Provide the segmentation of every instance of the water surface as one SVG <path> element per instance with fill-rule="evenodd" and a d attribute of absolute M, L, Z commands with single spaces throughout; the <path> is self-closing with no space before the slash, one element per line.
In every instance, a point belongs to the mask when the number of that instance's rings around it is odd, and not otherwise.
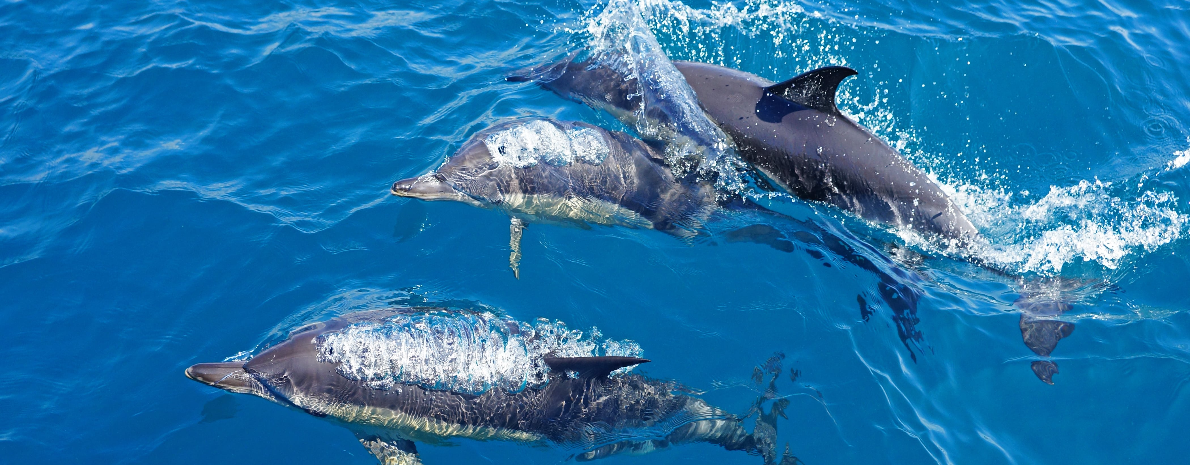
<path fill-rule="evenodd" d="M 993 244 L 980 255 L 1019 276 L 1062 276 L 1086 283 L 1063 318 L 1078 327 L 1052 354 L 1060 369 L 1052 387 L 1037 380 L 1028 365 L 1039 358 L 1020 342 L 1017 281 L 937 253 L 912 235 L 881 229 L 827 208 L 774 195 L 770 207 L 837 231 L 847 231 L 912 274 L 921 298 L 913 312 L 891 308 L 880 298 L 879 278 L 842 258 L 722 240 L 687 242 L 655 231 L 532 225 L 525 231 L 520 280 L 508 268 L 508 218 L 456 203 L 420 203 L 388 196 L 391 182 L 431 170 L 473 133 L 506 117 L 547 116 L 627 129 L 608 116 L 503 76 L 581 48 L 602 5 L 589 2 L 99 2 L 68 0 L 0 3 L 0 301 L 4 371 L 0 385 L 0 463 L 207 463 L 223 461 L 375 463 L 349 432 L 318 419 L 246 396 L 231 397 L 183 377 L 185 366 L 234 356 L 274 342 L 308 321 L 398 304 L 484 305 L 523 322 L 541 317 L 638 343 L 651 363 L 637 370 L 704 390 L 709 403 L 743 414 L 756 395 L 751 368 L 779 351 L 801 376 L 780 383 L 792 401 L 778 434 L 805 463 L 1077 463 L 1177 461 L 1190 451 L 1181 435 L 1190 412 L 1190 317 L 1184 283 L 1189 282 L 1190 154 L 1190 12 L 1179 2 L 827 1 L 718 3 L 639 0 L 634 4 L 668 56 L 739 68 L 776 81 L 822 65 L 847 65 L 861 72 L 841 87 L 840 107 L 940 180 Z M 557 463 L 566 452 L 460 440 L 458 447 L 421 447 L 424 463 Z M 607 463 L 759 463 L 759 458 L 693 445 Z"/>

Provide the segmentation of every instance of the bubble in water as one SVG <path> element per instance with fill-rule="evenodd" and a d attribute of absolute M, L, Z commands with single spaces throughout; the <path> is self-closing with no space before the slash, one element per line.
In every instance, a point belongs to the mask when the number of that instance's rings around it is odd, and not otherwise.
<path fill-rule="evenodd" d="M 633 341 L 604 339 L 595 327 L 588 334 L 567 328 L 563 322 L 540 319 L 532 324 L 502 318 L 490 312 L 463 312 L 433 311 L 428 313 L 398 314 L 379 322 L 362 322 L 322 336 L 318 339 L 320 360 L 337 364 L 341 374 L 347 378 L 362 381 L 376 389 L 390 389 L 399 384 L 413 384 L 429 389 L 478 394 L 494 389 L 515 392 L 547 384 L 549 371 L 543 357 L 641 356 L 641 348 Z M 612 373 L 624 373 L 632 368 L 625 368 Z"/>
<path fill-rule="evenodd" d="M 558 166 L 564 166 L 579 161 L 591 164 L 600 164 L 610 152 L 601 134 L 592 129 L 582 127 L 564 130 L 547 121 L 535 120 L 524 124 L 515 125 L 510 128 L 489 134 L 483 141 L 491 156 L 496 162 L 522 168 L 533 166 L 540 162 Z"/>

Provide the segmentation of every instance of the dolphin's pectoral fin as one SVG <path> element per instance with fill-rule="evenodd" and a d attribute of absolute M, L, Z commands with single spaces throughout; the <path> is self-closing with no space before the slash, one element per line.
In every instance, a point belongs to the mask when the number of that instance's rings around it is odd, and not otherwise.
<path fill-rule="evenodd" d="M 648 362 L 650 360 L 634 357 L 612 356 L 601 356 L 599 357 L 545 357 L 544 361 L 552 372 L 564 373 L 573 371 L 578 373 L 580 378 L 601 378 L 606 377 L 614 370 Z"/>
<path fill-rule="evenodd" d="M 847 77 L 858 74 L 854 69 L 838 66 L 831 66 L 810 71 L 786 81 L 765 88 L 767 94 L 778 96 L 812 109 L 838 116 L 842 115 L 836 107 L 836 94 L 839 84 Z"/>
<path fill-rule="evenodd" d="M 374 436 L 357 434 L 357 437 L 362 445 L 384 465 L 422 465 L 414 443 L 406 439 L 384 439 Z"/>
<path fill-rule="evenodd" d="M 519 265 L 522 257 L 521 248 L 521 242 L 523 231 L 527 224 L 524 220 L 512 216 L 510 226 L 510 266 L 514 273 L 515 278 L 519 280 Z"/>

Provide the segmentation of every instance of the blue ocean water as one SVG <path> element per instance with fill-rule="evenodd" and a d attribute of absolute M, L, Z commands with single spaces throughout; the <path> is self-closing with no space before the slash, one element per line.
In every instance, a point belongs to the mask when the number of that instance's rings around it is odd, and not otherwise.
<path fill-rule="evenodd" d="M 869 225 L 831 209 L 776 195 L 769 207 L 849 232 L 914 275 L 922 299 L 910 315 L 880 303 L 877 277 L 834 255 L 820 259 L 749 243 L 683 241 L 656 231 L 531 225 L 525 232 L 520 280 L 508 270 L 508 217 L 454 202 L 421 203 L 389 196 L 391 182 L 432 170 L 472 133 L 508 117 L 547 116 L 617 127 L 610 117 L 523 83 L 504 82 L 504 73 L 567 55 L 603 6 L 592 2 L 109 2 L 25 0 L 0 4 L 0 359 L 0 463 L 201 463 L 254 460 L 294 463 L 375 463 L 347 430 L 257 398 L 230 396 L 182 376 L 192 363 L 222 360 L 279 340 L 293 327 L 351 311 L 425 302 L 496 309 L 523 321 L 543 317 L 638 342 L 652 362 L 641 369 L 653 377 L 681 380 L 715 405 L 743 414 L 757 395 L 751 369 L 777 351 L 800 376 L 781 385 L 791 404 L 778 436 L 805 463 L 1033 463 L 1176 462 L 1190 451 L 1180 432 L 1190 415 L 1190 317 L 1184 283 L 1190 282 L 1190 81 L 1190 9 L 1183 2 L 1053 1 L 751 1 L 726 3 L 637 0 L 635 4 L 670 58 L 712 62 L 780 80 L 821 65 L 847 65 L 861 72 L 841 88 L 840 107 L 940 180 L 993 245 L 981 255 L 1022 277 L 1060 276 L 1084 283 L 1063 319 L 1077 326 L 1052 354 L 1060 369 L 1050 387 L 1028 368 L 1038 357 L 1021 343 L 1018 282 L 932 250 L 910 235 Z M 461 441 L 454 447 L 420 447 L 424 463 L 557 463 L 567 453 L 506 443 Z M 759 458 L 691 444 L 649 455 L 608 459 L 608 463 L 759 463 Z"/>

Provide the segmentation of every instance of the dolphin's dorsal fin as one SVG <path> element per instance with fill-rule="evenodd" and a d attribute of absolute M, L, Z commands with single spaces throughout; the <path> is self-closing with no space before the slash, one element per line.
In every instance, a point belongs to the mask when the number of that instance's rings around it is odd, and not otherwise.
<path fill-rule="evenodd" d="M 544 357 L 545 362 L 553 372 L 561 373 L 571 371 L 578 372 L 580 378 L 605 378 L 614 370 L 639 364 L 649 362 L 650 360 L 640 358 L 619 356 L 601 356 L 599 357 Z"/>
<path fill-rule="evenodd" d="M 783 82 L 765 88 L 766 93 L 781 97 L 809 108 L 833 115 L 842 116 L 836 106 L 836 93 L 839 84 L 848 77 L 858 74 L 854 69 L 840 66 L 829 66 L 810 71 Z"/>

